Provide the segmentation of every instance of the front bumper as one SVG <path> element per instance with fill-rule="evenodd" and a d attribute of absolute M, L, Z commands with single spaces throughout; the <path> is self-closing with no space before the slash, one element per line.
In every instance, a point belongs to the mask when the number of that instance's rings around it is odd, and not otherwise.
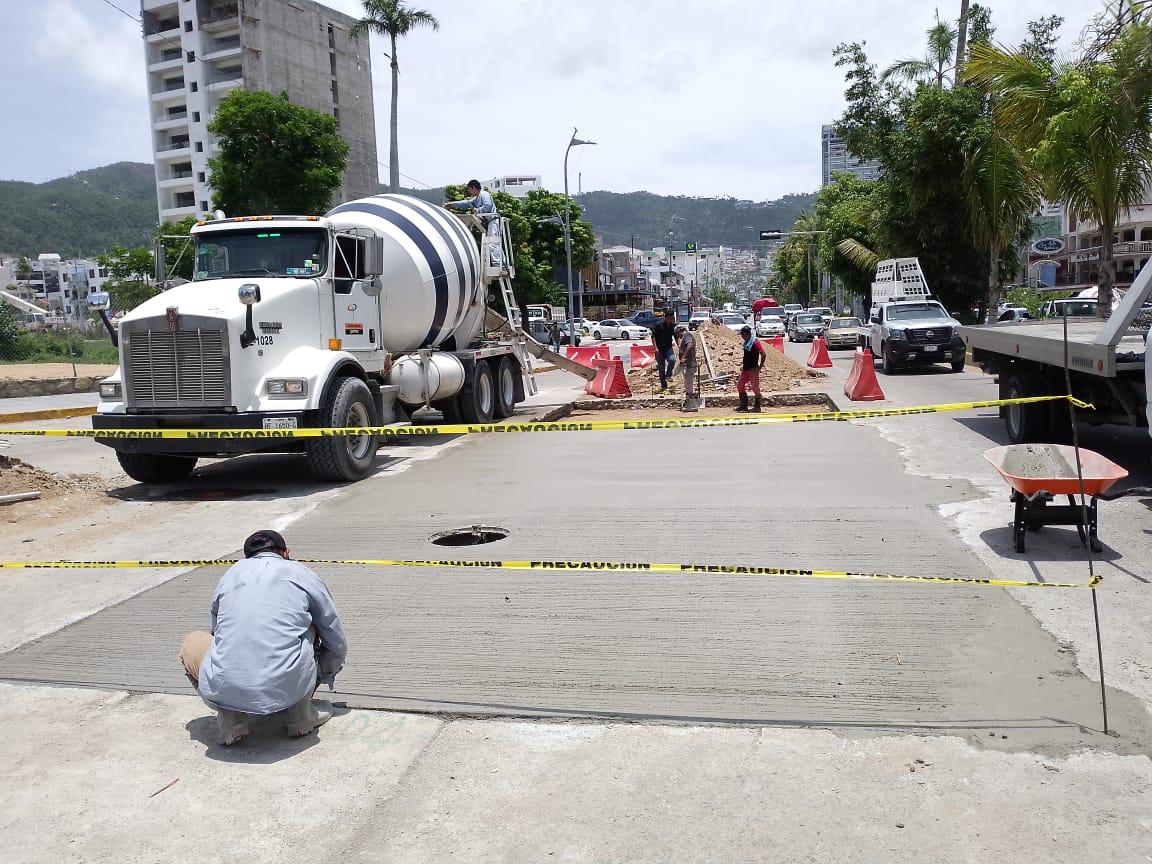
<path fill-rule="evenodd" d="M 889 347 L 894 359 L 900 363 L 926 363 L 949 362 L 965 357 L 966 346 L 962 337 L 956 335 L 949 342 L 937 345 L 928 345 L 914 344 L 904 341 L 892 341 L 888 343 Z"/>
<path fill-rule="evenodd" d="M 196 415 L 172 414 L 99 414 L 92 415 L 93 429 L 97 431 L 108 430 L 109 437 L 97 436 L 95 441 L 121 452 L 178 455 L 232 455 L 264 451 L 298 451 L 303 449 L 305 439 L 286 437 L 217 438 L 213 432 L 224 429 L 247 429 L 273 432 L 277 430 L 265 430 L 265 420 L 274 424 L 294 421 L 297 428 L 315 425 L 313 412 L 300 411 Z M 166 429 L 183 429 L 196 430 L 204 437 L 184 438 L 115 437 L 126 432 L 156 432 Z"/>

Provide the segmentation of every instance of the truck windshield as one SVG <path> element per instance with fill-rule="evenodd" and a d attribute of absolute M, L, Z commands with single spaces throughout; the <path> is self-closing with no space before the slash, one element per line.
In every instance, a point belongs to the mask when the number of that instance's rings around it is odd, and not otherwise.
<path fill-rule="evenodd" d="M 888 320 L 900 320 L 944 318 L 948 317 L 944 309 L 937 304 L 918 303 L 914 304 L 902 304 L 888 309 Z"/>
<path fill-rule="evenodd" d="M 314 228 L 300 229 L 288 228 L 262 229 L 253 228 L 245 230 L 196 234 L 194 281 L 245 276 L 280 276 L 308 278 L 321 274 L 326 270 L 327 235 L 324 230 Z"/>

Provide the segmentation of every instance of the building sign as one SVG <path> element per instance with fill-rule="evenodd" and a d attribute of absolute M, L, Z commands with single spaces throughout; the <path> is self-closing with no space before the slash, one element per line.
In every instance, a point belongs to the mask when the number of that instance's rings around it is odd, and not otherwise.
<path fill-rule="evenodd" d="M 1064 241 L 1056 237 L 1048 237 L 1039 239 L 1033 241 L 1031 245 L 1032 251 L 1038 254 L 1047 255 L 1052 255 L 1057 254 L 1063 251 L 1065 247 Z"/>
<path fill-rule="evenodd" d="M 1061 233 L 1061 220 L 1059 216 L 1049 215 L 1038 215 L 1029 218 L 1030 232 L 1030 242 L 1049 238 L 1058 238 Z"/>

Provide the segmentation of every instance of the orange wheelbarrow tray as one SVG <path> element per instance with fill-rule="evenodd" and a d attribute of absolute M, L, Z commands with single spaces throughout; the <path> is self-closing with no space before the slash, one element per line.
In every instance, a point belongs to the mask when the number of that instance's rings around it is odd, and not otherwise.
<path fill-rule="evenodd" d="M 1102 497 L 1109 498 L 1106 494 L 1114 484 L 1129 475 L 1125 469 L 1098 453 L 1081 448 L 1080 455 L 1083 483 L 1077 473 L 1075 448 L 1065 445 L 1036 443 L 993 448 L 982 454 L 1011 487 L 1010 499 L 1014 504 L 1013 533 L 1015 552 L 1025 552 L 1027 531 L 1039 531 L 1044 525 L 1075 525 L 1083 545 L 1091 544 L 1092 551 L 1102 551 L 1097 539 L 1098 500 Z M 1056 505 L 1049 503 L 1058 495 L 1068 495 L 1068 505 Z M 1074 496 L 1082 491 L 1090 499 L 1082 508 Z"/>

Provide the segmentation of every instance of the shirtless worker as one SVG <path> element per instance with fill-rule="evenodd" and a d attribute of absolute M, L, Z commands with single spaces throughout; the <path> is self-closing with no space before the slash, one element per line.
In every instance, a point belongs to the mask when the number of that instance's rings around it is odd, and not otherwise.
<path fill-rule="evenodd" d="M 219 743 L 229 747 L 247 738 L 249 717 L 282 713 L 289 737 L 306 736 L 332 717 L 314 707 L 311 699 L 320 682 L 333 687 L 335 676 L 341 671 L 347 652 L 347 641 L 330 592 L 319 576 L 302 564 L 291 561 L 285 541 L 277 531 L 260 530 L 244 541 L 244 559 L 231 566 L 217 584 L 211 606 L 211 632 L 195 631 L 185 636 L 178 658 L 203 700 L 218 713 Z"/>

